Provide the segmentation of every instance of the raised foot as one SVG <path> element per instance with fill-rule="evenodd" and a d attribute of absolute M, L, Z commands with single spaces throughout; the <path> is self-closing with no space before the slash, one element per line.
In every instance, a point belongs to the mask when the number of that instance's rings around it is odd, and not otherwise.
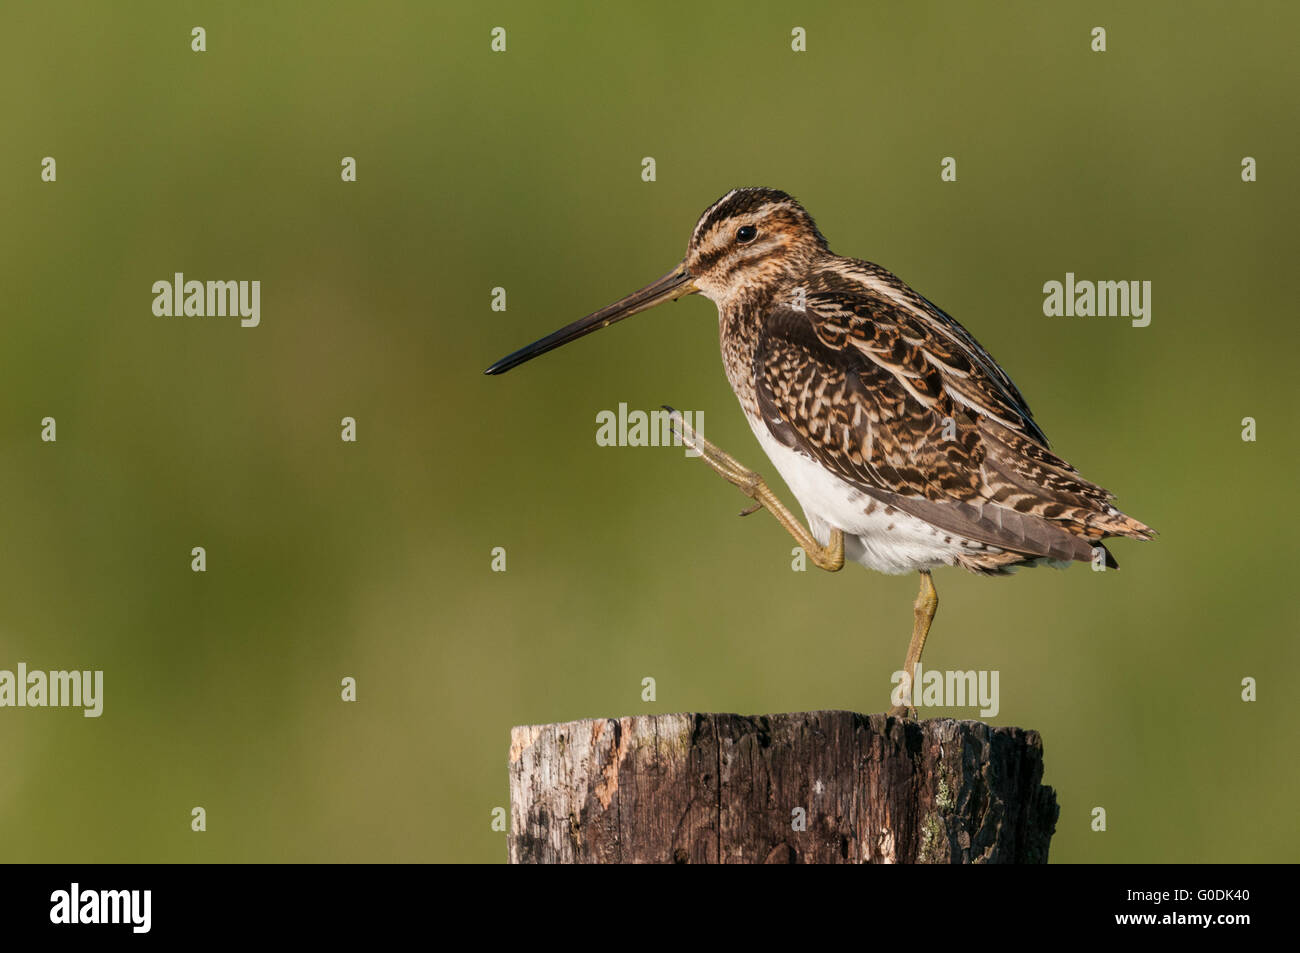
<path fill-rule="evenodd" d="M 832 572 L 840 570 L 844 564 L 844 549 L 843 532 L 838 528 L 831 529 L 829 543 L 822 545 L 790 512 L 766 484 L 761 476 L 745 467 L 728 454 L 698 435 L 673 408 L 665 406 L 676 433 L 687 447 L 697 452 L 704 461 L 726 480 L 741 489 L 756 504 L 740 514 L 747 515 L 761 508 L 767 509 L 796 541 L 818 568 Z"/>
<path fill-rule="evenodd" d="M 685 446 L 699 454 L 700 458 L 726 480 L 739 488 L 752 499 L 758 500 L 757 506 L 762 506 L 762 501 L 758 499 L 760 489 L 765 485 L 761 475 L 745 467 L 729 454 L 717 447 L 694 431 L 685 421 L 681 413 L 672 408 L 665 407 L 669 412 L 672 425 Z M 743 516 L 755 511 L 750 508 Z"/>

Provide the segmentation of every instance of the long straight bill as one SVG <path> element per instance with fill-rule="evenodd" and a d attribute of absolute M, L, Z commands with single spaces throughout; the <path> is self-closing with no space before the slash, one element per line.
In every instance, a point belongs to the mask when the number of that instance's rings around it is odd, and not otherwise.
<path fill-rule="evenodd" d="M 679 265 L 667 274 L 643 288 L 524 347 L 501 359 L 486 369 L 485 374 L 494 375 L 501 374 L 536 357 L 604 327 L 665 302 L 693 293 L 697 290 L 683 265 Z"/>

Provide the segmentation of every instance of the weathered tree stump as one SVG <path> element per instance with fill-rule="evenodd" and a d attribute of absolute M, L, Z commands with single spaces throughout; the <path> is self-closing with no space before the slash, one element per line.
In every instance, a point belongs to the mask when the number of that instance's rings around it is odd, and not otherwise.
<path fill-rule="evenodd" d="M 748 717 L 731 714 L 667 714 L 513 728 L 510 753 L 511 825 L 508 844 L 510 862 L 793 863 L 914 862 L 930 863 L 1045 862 L 1058 814 L 1054 791 L 1042 784 L 1042 742 L 1037 732 L 944 718 L 908 723 L 880 714 L 866 716 L 842 710 Z"/>

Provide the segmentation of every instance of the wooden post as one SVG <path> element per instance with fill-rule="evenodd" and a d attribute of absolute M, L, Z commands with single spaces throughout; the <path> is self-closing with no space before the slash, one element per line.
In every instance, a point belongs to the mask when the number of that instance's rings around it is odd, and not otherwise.
<path fill-rule="evenodd" d="M 748 717 L 731 714 L 666 714 L 513 728 L 510 753 L 511 827 L 507 844 L 511 863 L 833 863 L 878 862 L 969 863 L 1045 862 L 1058 814 L 1054 791 L 1042 784 L 1042 742 L 1037 732 L 944 718 L 908 723 L 880 714 L 866 716 L 842 710 Z"/>

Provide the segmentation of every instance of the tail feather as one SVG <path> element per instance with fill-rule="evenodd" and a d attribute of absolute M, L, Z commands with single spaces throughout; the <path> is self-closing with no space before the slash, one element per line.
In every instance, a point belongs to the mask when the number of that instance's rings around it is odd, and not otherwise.
<path fill-rule="evenodd" d="M 1058 525 L 1071 535 L 1094 542 L 1117 535 L 1148 541 L 1156 534 L 1149 526 L 1123 513 L 1113 505 L 1114 496 L 1106 489 L 1085 479 L 1068 463 L 1025 436 L 986 418 L 980 421 L 984 460 L 984 495 L 989 502 L 1033 515 Z"/>

